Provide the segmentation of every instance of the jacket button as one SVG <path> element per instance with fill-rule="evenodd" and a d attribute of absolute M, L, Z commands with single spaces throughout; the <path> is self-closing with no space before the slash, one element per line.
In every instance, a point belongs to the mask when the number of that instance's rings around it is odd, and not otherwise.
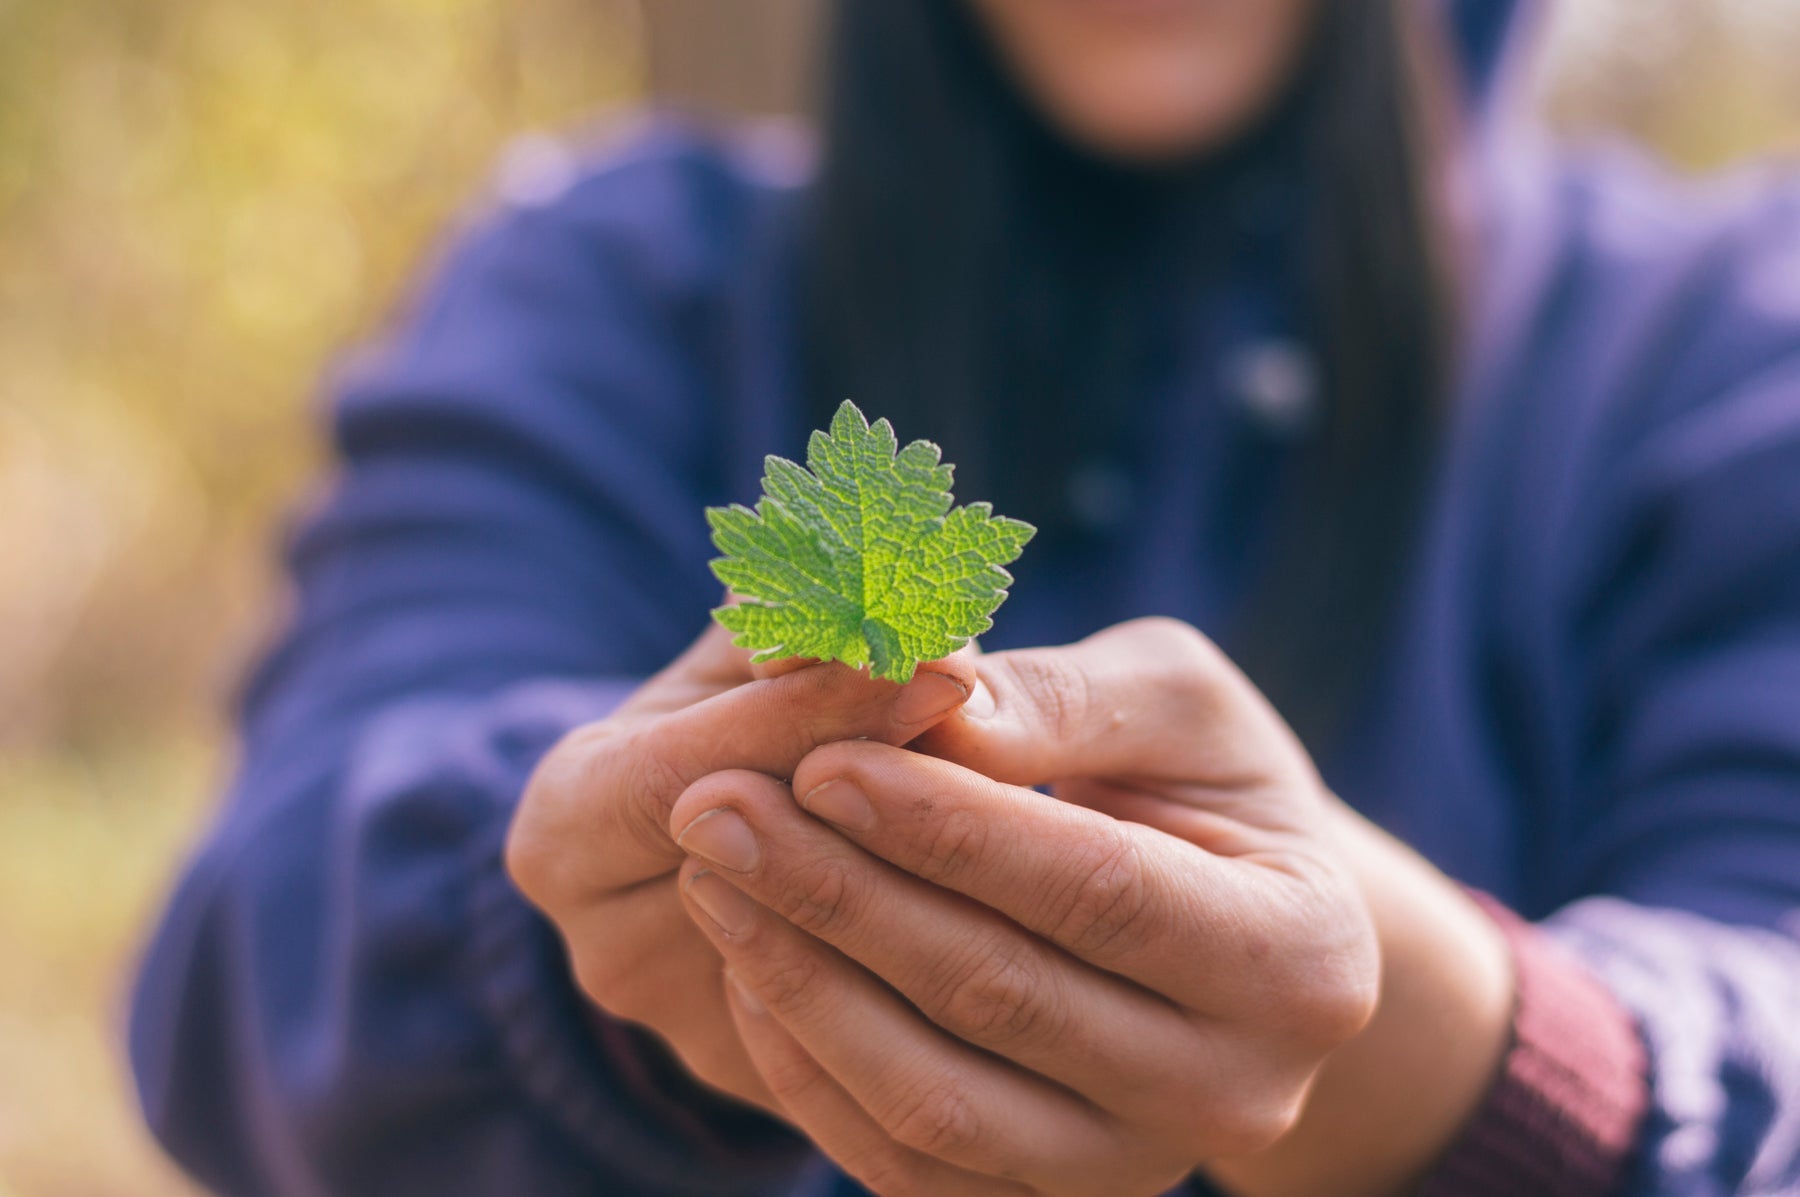
<path fill-rule="evenodd" d="M 1283 438 L 1299 437 L 1311 431 L 1319 418 L 1320 401 L 1316 362 L 1308 349 L 1292 340 L 1268 340 L 1247 345 L 1234 356 L 1228 368 L 1228 385 L 1246 416 L 1266 433 Z"/>

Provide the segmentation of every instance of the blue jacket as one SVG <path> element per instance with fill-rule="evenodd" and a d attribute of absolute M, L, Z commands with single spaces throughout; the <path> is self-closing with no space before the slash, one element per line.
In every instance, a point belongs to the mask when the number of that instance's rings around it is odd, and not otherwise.
<path fill-rule="evenodd" d="M 566 729 L 599 716 L 698 633 L 717 594 L 702 507 L 754 496 L 762 453 L 799 451 L 788 291 L 804 162 L 752 137 L 721 141 L 678 124 L 652 123 L 596 159 L 526 158 L 385 343 L 345 371 L 332 413 L 340 470 L 289 546 L 293 616 L 246 696 L 239 777 L 169 905 L 136 989 L 130 1045 L 144 1108 L 159 1138 L 200 1178 L 228 1194 L 776 1194 L 825 1192 L 834 1174 L 800 1143 L 760 1125 L 694 1127 L 632 1098 L 595 1046 L 553 933 L 507 883 L 500 852 L 511 809 L 537 756 Z M 1634 1194 L 1800 1193 L 1800 195 L 1774 187 L 1692 195 L 1621 157 L 1568 158 L 1515 147 L 1479 184 L 1487 202 L 1470 347 L 1397 646 L 1372 686 L 1349 751 L 1321 763 L 1335 790 L 1460 878 L 1553 928 L 1638 1016 L 1651 1057 L 1652 1102 Z M 1252 321 L 1193 356 L 1146 405 L 1133 488 L 1082 553 L 1023 574 L 988 645 L 1061 642 L 1133 615 L 1165 613 L 1217 628 L 1233 600 L 1220 446 L 1283 442 L 1244 355 L 1265 347 Z"/>

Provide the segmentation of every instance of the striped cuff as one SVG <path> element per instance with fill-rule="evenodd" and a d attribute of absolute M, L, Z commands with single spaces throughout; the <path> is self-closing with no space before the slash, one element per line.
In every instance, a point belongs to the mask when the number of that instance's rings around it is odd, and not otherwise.
<path fill-rule="evenodd" d="M 1511 1197 L 1527 1192 L 1542 1197 L 1605 1197 L 1623 1184 L 1648 1101 L 1647 1058 L 1634 1019 L 1586 968 L 1543 933 L 1493 899 L 1479 892 L 1473 895 L 1503 931 L 1514 962 L 1517 992 L 1511 1042 L 1492 1087 L 1461 1137 L 1427 1177 L 1418 1197 Z"/>

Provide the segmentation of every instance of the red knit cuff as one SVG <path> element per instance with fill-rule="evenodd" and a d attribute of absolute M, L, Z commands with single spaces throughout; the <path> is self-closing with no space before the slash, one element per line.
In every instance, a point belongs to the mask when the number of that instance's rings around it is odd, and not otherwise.
<path fill-rule="evenodd" d="M 1549 1197 L 1605 1197 L 1622 1185 L 1648 1101 L 1647 1059 L 1634 1019 L 1584 966 L 1549 937 L 1485 894 L 1473 895 L 1503 931 L 1514 962 L 1517 996 L 1510 1044 L 1492 1088 L 1457 1142 L 1427 1177 L 1418 1197 L 1512 1197 L 1526 1193 Z"/>

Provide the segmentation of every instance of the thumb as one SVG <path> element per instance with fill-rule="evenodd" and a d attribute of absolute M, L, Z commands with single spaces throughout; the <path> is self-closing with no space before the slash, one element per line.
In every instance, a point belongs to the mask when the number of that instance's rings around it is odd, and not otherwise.
<path fill-rule="evenodd" d="M 1217 646 L 1188 624 L 1168 618 L 1146 618 L 1119 624 L 1070 645 L 991 653 L 973 658 L 980 681 L 966 706 L 915 741 L 912 746 L 1013 785 L 1038 786 L 1075 778 L 1205 779 L 1235 785 L 1256 780 L 1272 771 L 1275 761 L 1290 760 L 1298 744 L 1266 701 Z"/>
<path fill-rule="evenodd" d="M 732 632 L 710 619 L 705 628 L 683 652 L 661 670 L 645 681 L 619 709 L 619 714 L 659 714 L 681 709 L 756 679 L 750 663 L 750 651 L 732 645 Z"/>

